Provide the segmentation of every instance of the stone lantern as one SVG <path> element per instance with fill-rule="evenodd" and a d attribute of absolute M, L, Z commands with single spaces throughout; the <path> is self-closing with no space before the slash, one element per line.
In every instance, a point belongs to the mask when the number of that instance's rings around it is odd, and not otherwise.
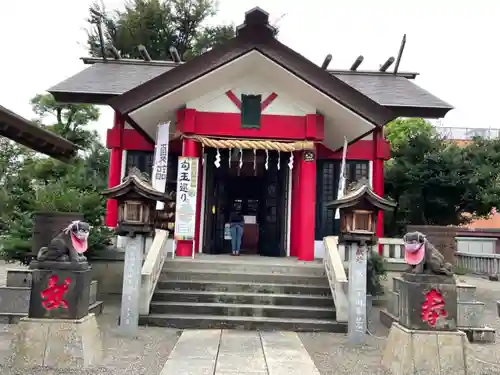
<path fill-rule="evenodd" d="M 116 199 L 118 203 L 118 224 L 116 228 L 117 235 L 134 237 L 137 235 L 146 235 L 154 233 L 155 225 L 155 208 L 157 200 L 165 202 L 169 200 L 168 195 L 153 188 L 146 175 L 142 173 L 136 168 L 132 168 L 129 174 L 120 185 L 106 190 L 102 194 L 110 199 Z"/>
<path fill-rule="evenodd" d="M 136 168 L 132 168 L 129 174 L 120 185 L 106 190 L 102 194 L 108 198 L 117 200 L 119 213 L 116 231 L 119 235 L 128 237 L 126 242 L 120 321 L 120 328 L 125 335 L 133 335 L 137 332 L 139 317 L 139 298 L 141 286 L 141 275 L 142 263 L 145 252 L 145 237 L 155 232 L 155 208 L 157 201 L 169 201 L 168 195 L 153 188 L 149 181 L 148 177 Z"/>
<path fill-rule="evenodd" d="M 327 204 L 327 207 L 340 210 L 340 242 L 349 243 L 351 242 L 364 243 L 370 246 L 378 242 L 375 235 L 376 230 L 378 213 L 381 211 L 393 211 L 397 203 L 383 198 L 374 193 L 369 184 L 366 180 L 362 180 L 351 188 L 343 197 Z"/>
<path fill-rule="evenodd" d="M 349 272 L 348 295 L 349 306 L 348 321 L 348 339 L 351 344 L 362 344 L 367 328 L 367 258 L 370 247 L 377 243 L 376 232 L 377 217 L 379 212 L 392 210 L 396 207 L 396 203 L 381 197 L 374 193 L 367 181 L 363 179 L 350 188 L 345 195 L 334 201 L 327 204 L 329 208 L 338 209 L 340 213 L 340 230 L 339 243 L 343 245 L 349 257 Z"/>

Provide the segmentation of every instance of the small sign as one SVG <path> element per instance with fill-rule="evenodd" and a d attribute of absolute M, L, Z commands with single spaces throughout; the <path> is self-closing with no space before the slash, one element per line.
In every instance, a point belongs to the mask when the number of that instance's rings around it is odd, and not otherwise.
<path fill-rule="evenodd" d="M 230 225 L 229 223 L 226 223 L 224 229 L 224 240 L 231 240 L 232 238 L 231 234 Z"/>
<path fill-rule="evenodd" d="M 155 147 L 152 184 L 154 189 L 163 192 L 165 192 L 167 177 L 168 162 L 169 140 L 170 123 L 158 125 L 156 145 Z M 164 206 L 164 202 L 157 202 L 156 209 L 159 210 L 163 210 Z"/>
<path fill-rule="evenodd" d="M 315 156 L 313 151 L 305 151 L 303 155 L 303 160 L 306 162 L 311 162 L 315 160 Z"/>
<path fill-rule="evenodd" d="M 175 223 L 174 238 L 177 240 L 193 240 L 195 235 L 196 209 L 198 178 L 198 158 L 194 157 L 179 157 L 178 162 L 177 190 L 176 201 L 176 208 Z"/>

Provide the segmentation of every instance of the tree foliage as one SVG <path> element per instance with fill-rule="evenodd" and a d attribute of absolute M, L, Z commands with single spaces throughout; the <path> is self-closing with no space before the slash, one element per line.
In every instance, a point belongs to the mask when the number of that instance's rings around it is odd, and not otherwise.
<path fill-rule="evenodd" d="M 385 193 L 397 201 L 398 207 L 386 222 L 388 235 L 402 234 L 407 224 L 426 225 L 457 225 L 465 223 L 473 218 L 488 216 L 500 197 L 500 181 L 498 175 L 500 168 L 500 140 L 475 139 L 470 144 L 461 147 L 451 141 L 439 137 L 432 125 L 421 119 L 410 119 L 406 120 L 397 120 L 388 126 L 387 137 L 391 145 L 391 159 L 386 163 L 385 174 Z"/>
<path fill-rule="evenodd" d="M 76 104 L 78 105 L 57 103 L 52 95 L 48 94 L 39 94 L 30 100 L 33 112 L 39 116 L 39 124 L 43 126 L 45 120 L 48 118 L 53 121 L 50 125 L 44 127 L 65 138 L 77 145 L 87 149 L 97 140 L 98 136 L 96 132 L 85 129 L 85 125 L 87 125 L 98 120 L 100 114 L 98 108 L 92 105 Z"/>
<path fill-rule="evenodd" d="M 234 25 L 207 25 L 207 21 L 217 13 L 217 2 L 213 0 L 129 0 L 123 9 L 109 12 L 96 2 L 91 6 L 91 10 L 103 15 L 102 22 L 104 41 L 106 46 L 111 44 L 119 50 L 123 58 L 142 58 L 138 50 L 138 45 L 144 45 L 153 60 L 171 60 L 170 47 L 176 48 L 182 60 L 187 61 L 216 45 L 233 37 L 235 33 Z M 87 30 L 89 51 L 92 56 L 102 57 L 102 50 L 97 26 L 101 17 L 91 11 L 88 20 L 89 26 Z"/>
<path fill-rule="evenodd" d="M 87 129 L 87 125 L 99 119 L 99 112 L 96 107 L 87 105 L 63 105 L 56 103 L 51 95 L 36 95 L 31 101 L 34 112 L 39 116 L 37 123 L 79 145 L 82 150 L 74 160 L 68 164 L 38 154 L 5 138 L 0 138 L 0 170 L 3 176 L 0 180 L 0 204 L 3 208 L 0 214 L 0 255 L 5 259 L 11 261 L 23 261 L 27 252 L 31 252 L 31 240 L 34 213 L 38 211 L 69 212 L 79 212 L 84 215 L 84 219 L 93 226 L 89 240 L 89 256 L 110 245 L 111 231 L 102 225 L 105 212 L 105 200 L 100 193 L 106 188 L 108 156 L 108 151 L 100 142 L 96 132 Z"/>

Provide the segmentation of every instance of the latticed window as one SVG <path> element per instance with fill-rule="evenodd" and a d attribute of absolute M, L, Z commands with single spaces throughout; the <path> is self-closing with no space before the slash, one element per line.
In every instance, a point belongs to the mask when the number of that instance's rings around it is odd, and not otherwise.
<path fill-rule="evenodd" d="M 338 184 L 340 165 L 339 161 L 331 160 L 318 161 L 317 168 L 317 191 L 316 214 L 316 240 L 320 240 L 325 236 L 334 234 L 335 229 L 334 210 L 328 209 L 326 207 L 326 203 L 335 200 L 337 195 Z"/>
<path fill-rule="evenodd" d="M 316 229 L 315 234 L 316 240 L 320 240 L 325 236 L 339 234 L 339 226 L 335 226 L 335 210 L 326 208 L 326 203 L 333 201 L 337 198 L 341 164 L 341 160 L 319 160 L 317 164 L 317 183 L 316 222 Z M 346 167 L 347 187 L 353 182 L 369 176 L 369 165 L 368 161 L 348 161 Z"/>
<path fill-rule="evenodd" d="M 347 163 L 347 186 L 351 185 L 352 183 L 360 180 L 363 178 L 369 179 L 369 161 L 351 161 Z"/>
<path fill-rule="evenodd" d="M 154 151 L 127 151 L 126 156 L 127 154 L 126 163 L 126 174 L 127 176 L 131 167 L 135 167 L 139 169 L 142 173 L 147 173 L 150 178 L 152 176 L 152 172 L 154 161 Z"/>

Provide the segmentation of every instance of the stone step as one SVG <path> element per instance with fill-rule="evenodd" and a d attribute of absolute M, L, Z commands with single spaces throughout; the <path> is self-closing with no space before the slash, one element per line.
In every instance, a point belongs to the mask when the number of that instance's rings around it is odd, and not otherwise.
<path fill-rule="evenodd" d="M 32 270 L 25 268 L 27 269 L 7 269 L 6 286 L 9 287 L 31 287 L 31 281 L 32 277 L 31 274 Z"/>
<path fill-rule="evenodd" d="M 485 304 L 481 302 L 457 302 L 457 325 L 461 327 L 482 327 L 484 324 L 484 318 Z"/>
<path fill-rule="evenodd" d="M 322 263 L 314 263 L 308 262 L 284 264 L 276 264 L 253 260 L 245 259 L 239 262 L 235 262 L 234 259 L 224 260 L 219 258 L 216 260 L 196 260 L 178 258 L 174 259 L 167 259 L 164 264 L 163 271 L 196 271 L 245 273 L 247 274 L 262 273 L 289 275 L 318 276 L 325 276 L 325 270 Z"/>
<path fill-rule="evenodd" d="M 163 290 L 161 289 L 156 291 L 153 297 L 153 301 L 182 302 L 216 303 L 214 302 L 227 303 L 252 304 L 263 305 L 277 305 L 300 306 L 333 307 L 333 300 L 331 296 L 294 294 L 281 294 L 233 292 L 207 291 L 179 290 Z"/>
<path fill-rule="evenodd" d="M 251 282 L 274 283 L 315 285 L 326 286 L 329 286 L 326 276 L 307 276 L 291 274 L 286 275 L 282 274 L 256 273 L 249 274 L 247 273 L 225 272 L 194 271 L 188 270 L 182 271 L 173 270 L 164 272 L 160 275 L 160 281 L 167 280 L 186 280 L 211 281 Z"/>
<path fill-rule="evenodd" d="M 163 279 L 158 282 L 157 290 L 167 289 L 170 290 L 183 290 L 221 292 L 244 293 L 257 293 L 280 294 L 320 295 L 331 296 L 331 292 L 328 285 L 306 285 L 278 283 L 252 282 L 215 281 L 199 280 L 173 280 Z"/>
<path fill-rule="evenodd" d="M 296 319 L 290 318 L 286 319 L 257 316 L 250 317 L 242 316 L 225 316 L 203 315 L 195 314 L 191 315 L 190 314 L 152 314 L 140 317 L 139 321 L 140 325 L 153 326 L 169 327 L 181 329 L 229 329 L 262 330 L 305 331 L 316 331 L 342 333 L 347 333 L 347 324 L 338 322 L 334 320 Z"/>
<path fill-rule="evenodd" d="M 457 298 L 459 302 L 471 302 L 476 301 L 476 295 L 475 297 L 476 290 L 476 286 L 468 284 L 462 283 L 457 283 Z"/>
<path fill-rule="evenodd" d="M 468 338 L 469 342 L 474 343 L 495 343 L 496 333 L 495 329 L 490 327 L 485 326 L 477 328 L 465 327 L 458 327 L 461 331 L 465 332 Z"/>
<path fill-rule="evenodd" d="M 197 314 L 204 315 L 227 316 L 264 317 L 272 317 L 284 319 L 293 318 L 324 319 L 336 319 L 335 309 L 331 307 L 314 307 L 292 306 L 282 306 L 254 304 L 211 303 L 168 302 L 159 301 L 151 302 L 150 310 L 151 314 L 165 313 L 174 314 L 188 314 L 192 315 Z"/>

